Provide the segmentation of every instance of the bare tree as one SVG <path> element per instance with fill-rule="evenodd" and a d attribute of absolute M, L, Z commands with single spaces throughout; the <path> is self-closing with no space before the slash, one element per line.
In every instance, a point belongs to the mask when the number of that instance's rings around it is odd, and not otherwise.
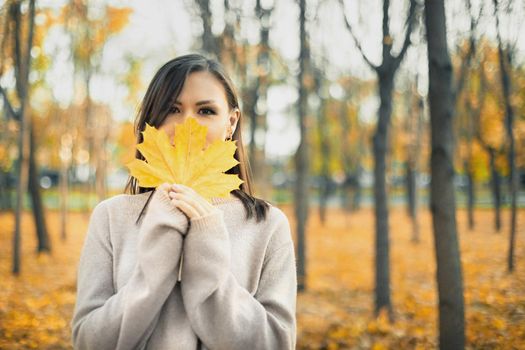
<path fill-rule="evenodd" d="M 298 290 L 303 291 L 306 287 L 306 250 L 305 233 L 308 214 L 309 199 L 308 190 L 308 146 L 306 125 L 307 113 L 307 92 L 304 81 L 309 67 L 310 56 L 305 25 L 306 23 L 306 0 L 299 0 L 299 7 L 300 11 L 299 20 L 300 49 L 299 58 L 299 73 L 297 79 L 299 92 L 298 111 L 298 116 L 300 136 L 300 140 L 298 148 L 295 155 L 295 170 L 296 174 L 295 187 L 295 213 L 297 224 L 297 249 L 298 259 L 297 263 L 298 275 Z"/>
<path fill-rule="evenodd" d="M 394 55 L 392 51 L 393 40 L 390 30 L 390 0 L 383 0 L 382 38 L 382 61 L 380 65 L 374 65 L 364 52 L 360 43 L 355 35 L 351 24 L 345 13 L 344 17 L 346 26 L 364 60 L 377 75 L 378 79 L 378 91 L 380 102 L 376 131 L 373 137 L 374 167 L 374 194 L 376 234 L 375 245 L 375 313 L 378 314 L 383 309 L 387 309 L 391 320 L 393 318 L 393 311 L 390 298 L 389 227 L 389 216 L 386 183 L 386 162 L 388 138 L 388 132 L 392 111 L 392 93 L 394 86 L 394 78 L 410 44 L 410 36 L 416 23 L 417 1 L 411 0 L 407 18 L 407 27 L 402 48 L 398 54 Z M 344 7 L 343 1 L 339 0 Z"/>
<path fill-rule="evenodd" d="M 476 52 L 476 40 L 475 31 L 483 10 L 483 6 L 481 4 L 477 18 L 472 13 L 472 7 L 471 0 L 466 0 L 466 9 L 469 15 L 470 19 L 470 29 L 467 48 L 462 52 L 461 47 L 458 47 L 458 52 L 460 52 L 460 62 L 459 69 L 455 77 L 453 89 L 453 95 L 454 103 L 457 104 L 460 96 L 464 88 L 466 80 L 471 64 Z"/>
<path fill-rule="evenodd" d="M 479 144 L 489 157 L 490 181 L 490 185 L 494 209 L 494 227 L 496 232 L 501 231 L 501 178 L 496 165 L 496 159 L 505 152 L 504 144 L 501 144 L 498 148 L 486 140 L 482 132 L 481 124 L 482 125 L 481 117 L 486 93 L 489 88 L 489 84 L 486 77 L 484 69 L 485 62 L 480 59 L 478 71 L 479 76 L 478 105 L 474 107 L 472 113 L 474 129 L 474 135 Z"/>
<path fill-rule="evenodd" d="M 367 137 L 366 133 L 359 123 L 358 112 L 356 107 L 363 98 L 363 91 L 367 90 L 359 80 L 350 78 L 343 85 L 347 96 L 340 104 L 337 113 L 340 126 L 340 133 L 341 145 L 340 160 L 344 173 L 344 178 L 340 188 L 342 206 L 346 214 L 346 221 L 348 226 L 349 213 L 353 210 L 358 210 L 361 204 L 362 188 L 360 181 L 360 177 L 363 170 L 362 166 L 366 143 L 365 141 Z M 353 132 L 356 136 L 351 144 L 349 135 Z M 352 190 L 352 197 L 348 196 Z"/>
<path fill-rule="evenodd" d="M 319 211 L 320 221 L 323 226 L 325 223 L 327 202 L 333 188 L 332 177 L 329 164 L 331 155 L 331 150 L 329 130 L 329 123 L 326 117 L 327 109 L 326 111 L 327 99 L 324 92 L 325 87 L 324 76 L 324 72 L 318 67 L 312 67 L 315 90 L 314 91 L 317 95 L 320 101 L 316 112 L 317 118 L 317 130 L 319 143 L 321 167 L 319 177 Z"/>
<path fill-rule="evenodd" d="M 35 225 L 37 237 L 37 252 L 51 252 L 51 242 L 48 234 L 42 196 L 40 186 L 36 156 L 37 151 L 35 134 L 34 133 L 34 129 L 30 121 L 28 127 L 29 137 L 29 160 L 28 187 L 32 205 L 33 216 L 35 221 Z"/>
<path fill-rule="evenodd" d="M 488 155 L 489 159 L 490 179 L 490 186 L 492 197 L 493 204 L 494 208 L 494 228 L 497 233 L 501 230 L 501 206 L 502 202 L 501 195 L 501 177 L 498 170 L 496 164 L 496 158 L 504 152 L 502 148 L 496 148 L 484 140 L 484 139 L 477 125 L 475 131 L 475 136 L 478 142 L 482 148 Z M 474 115 L 478 113 L 473 112 Z"/>
<path fill-rule="evenodd" d="M 30 65 L 30 52 L 34 28 L 34 22 L 35 2 L 31 1 L 31 6 L 29 24 L 29 33 L 27 43 L 26 56 L 22 56 L 21 30 L 22 25 L 21 6 L 21 2 L 13 2 L 10 6 L 10 15 L 14 22 L 15 30 L 15 74 L 18 78 L 16 84 L 16 90 L 20 101 L 19 120 L 19 130 L 17 176 L 17 192 L 15 212 L 15 229 L 13 241 L 13 261 L 12 272 L 16 275 L 20 274 L 21 227 L 23 204 L 23 198 L 27 184 L 29 161 L 29 127 L 30 119 L 28 111 L 29 101 L 27 97 L 28 85 L 28 76 Z M 5 101 L 8 101 L 7 96 L 5 96 Z"/>
<path fill-rule="evenodd" d="M 408 211 L 408 215 L 412 223 L 412 242 L 419 243 L 420 229 L 418 213 L 417 178 L 419 167 L 419 160 L 421 152 L 422 135 L 424 107 L 424 102 L 422 97 L 417 90 L 419 75 L 416 75 L 415 82 L 410 87 L 407 92 L 407 104 L 408 109 L 407 113 L 408 117 L 406 123 L 407 132 L 410 136 L 410 140 L 406 150 L 407 157 L 406 164 L 406 180 Z"/>
<path fill-rule="evenodd" d="M 213 55 L 217 58 L 220 57 L 220 51 L 219 44 L 217 38 L 213 35 L 212 30 L 212 13 L 210 8 L 210 4 L 209 0 L 195 0 L 197 5 L 198 5 L 203 26 L 202 45 L 202 49 L 206 52 Z"/>
<path fill-rule="evenodd" d="M 9 4 L 9 16 L 6 22 L 6 29 L 2 44 L 3 49 L 9 39 L 12 49 L 11 55 L 14 59 L 15 81 L 15 92 L 18 98 L 19 109 L 15 110 L 12 102 L 8 97 L 6 91 L 0 87 L 8 114 L 19 123 L 24 122 L 24 128 L 20 128 L 20 133 L 19 146 L 23 140 L 24 152 L 27 152 L 28 163 L 23 163 L 22 153 L 19 153 L 18 166 L 21 161 L 24 167 L 18 177 L 18 185 L 23 185 L 23 192 L 27 187 L 30 195 L 37 238 L 37 252 L 49 252 L 51 248 L 51 243 L 48 235 L 38 176 L 37 164 L 34 155 L 36 151 L 36 143 L 32 127 L 31 119 L 28 109 L 28 92 L 29 88 L 28 77 L 31 59 L 29 55 L 34 31 L 34 24 L 31 18 L 34 14 L 34 5 L 32 10 L 31 3 L 27 12 L 23 14 L 21 10 L 22 2 L 17 1 Z M 28 28 L 24 29 L 24 21 Z M 27 33 L 25 39 L 23 33 Z M 26 41 L 24 49 L 24 41 Z"/>
<path fill-rule="evenodd" d="M 468 226 L 469 230 L 473 230 L 475 226 L 474 215 L 475 193 L 475 183 L 473 163 L 473 144 L 475 137 L 475 123 L 480 119 L 479 115 L 481 114 L 483 104 L 482 100 L 478 100 L 476 106 L 473 105 L 471 89 L 471 85 L 470 81 L 467 83 L 468 87 L 464 104 L 464 116 L 459 121 L 461 125 L 460 128 L 461 135 L 465 140 L 467 150 L 466 151 L 466 155 L 462 155 L 463 159 L 462 158 L 463 167 L 467 177 L 467 197 L 468 219 Z M 480 88 L 477 90 L 481 91 L 484 89 Z M 481 99 L 485 98 L 482 94 Z M 468 80 L 472 80 L 472 77 Z"/>
<path fill-rule="evenodd" d="M 253 81 L 247 86 L 246 97 L 248 116 L 250 119 L 250 139 L 249 144 L 250 162 L 258 188 L 262 190 L 263 195 L 267 195 L 267 189 L 265 185 L 267 182 L 267 169 L 264 158 L 265 148 L 264 142 L 260 146 L 258 151 L 256 145 L 256 134 L 257 130 L 263 130 L 265 135 L 267 130 L 266 121 L 266 116 L 267 108 L 265 108 L 268 88 L 271 82 L 271 49 L 269 43 L 269 38 L 271 26 L 271 17 L 275 5 L 264 7 L 260 0 L 256 0 L 255 15 L 258 20 L 259 30 L 259 43 L 256 49 L 256 64 L 254 68 L 255 75 Z"/>
<path fill-rule="evenodd" d="M 505 110 L 505 126 L 508 142 L 508 163 L 510 170 L 510 185 L 511 211 L 510 234 L 508 256 L 508 271 L 511 272 L 514 270 L 514 257 L 517 217 L 517 194 L 519 186 L 515 158 L 515 140 L 513 131 L 514 117 L 514 112 L 511 101 L 512 82 L 511 79 L 511 65 L 512 51 L 510 47 L 504 48 L 500 30 L 499 9 L 498 0 L 493 0 L 494 8 L 494 14 L 496 21 L 496 29 L 498 45 L 498 58 Z"/>
<path fill-rule="evenodd" d="M 454 175 L 453 160 L 453 120 L 455 112 L 455 107 L 452 86 L 452 66 L 448 52 L 444 0 L 425 0 L 425 20 L 427 35 L 429 74 L 429 96 L 431 131 L 431 205 L 434 239 L 437 265 L 437 278 L 439 302 L 439 343 L 440 349 L 446 350 L 463 349 L 465 344 L 464 319 L 464 304 L 462 272 L 456 225 L 456 213 L 453 180 Z"/>
<path fill-rule="evenodd" d="M 470 20 L 470 30 L 466 50 L 462 50 L 461 45 L 457 45 L 460 58 L 460 62 L 454 83 L 454 103 L 457 109 L 459 103 L 463 101 L 460 98 L 467 82 L 472 65 L 476 52 L 476 36 L 475 32 L 483 11 L 483 2 L 480 4 L 477 16 L 472 13 L 472 5 L 471 0 L 466 0 L 466 7 Z M 467 156 L 463 161 L 465 173 L 467 174 L 468 220 L 470 229 L 474 228 L 474 197 L 475 193 L 474 188 L 474 177 L 471 163 L 472 153 L 472 138 L 473 140 L 472 116 L 467 105 L 465 109 L 466 114 L 463 119 L 466 119 L 466 124 L 464 128 L 459 129 L 464 132 L 467 139 L 468 149 Z"/>
<path fill-rule="evenodd" d="M 36 151 L 29 110 L 29 73 L 31 65 L 31 51 L 34 33 L 35 0 L 29 0 L 27 13 L 22 13 L 22 1 L 14 1 L 6 5 L 9 12 L 4 39 L 10 36 L 13 47 L 15 90 L 20 108 L 16 109 L 10 100 L 4 88 L 0 86 L 0 92 L 3 97 L 5 106 L 12 118 L 18 121 L 19 127 L 17 174 L 17 193 L 15 207 L 15 228 L 13 236 L 13 259 L 12 272 L 17 275 L 21 269 L 21 230 L 23 203 L 23 198 L 28 186 L 32 201 L 38 241 L 38 252 L 50 251 L 51 246 L 46 227 L 38 180 L 38 173 L 34 155 Z"/>

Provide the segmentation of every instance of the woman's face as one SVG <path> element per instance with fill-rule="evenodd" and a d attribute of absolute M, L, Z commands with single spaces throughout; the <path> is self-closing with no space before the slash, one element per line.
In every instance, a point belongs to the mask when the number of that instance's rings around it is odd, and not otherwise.
<path fill-rule="evenodd" d="M 238 121 L 240 112 L 237 108 L 230 111 L 224 87 L 212 73 L 204 71 L 190 73 L 187 78 L 179 95 L 174 105 L 170 107 L 170 112 L 160 126 L 159 129 L 165 131 L 169 137 L 171 143 L 173 144 L 174 129 L 175 125 L 181 124 L 189 117 L 195 117 L 200 124 L 208 128 L 206 139 L 206 146 L 217 140 L 224 140 L 234 131 Z"/>

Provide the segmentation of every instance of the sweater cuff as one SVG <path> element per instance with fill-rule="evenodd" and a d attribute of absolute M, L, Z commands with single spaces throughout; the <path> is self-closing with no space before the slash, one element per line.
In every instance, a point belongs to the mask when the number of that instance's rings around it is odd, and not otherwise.
<path fill-rule="evenodd" d="M 173 204 L 168 196 L 167 192 L 161 189 L 156 189 L 149 201 L 144 219 L 144 225 L 149 226 L 168 225 L 177 230 L 180 234 L 185 235 L 188 231 L 189 221 L 187 216 L 177 207 Z"/>
<path fill-rule="evenodd" d="M 172 213 L 182 213 L 182 211 L 172 203 L 170 198 L 169 197 L 167 192 L 163 189 L 159 187 L 156 190 L 151 199 L 152 202 L 158 202 L 160 206 L 164 207 L 167 212 Z"/>
<path fill-rule="evenodd" d="M 224 221 L 223 212 L 219 209 L 214 209 L 211 213 L 190 220 L 191 223 L 190 230 L 193 234 L 205 233 L 212 234 L 224 234 L 227 238 L 228 236 L 227 230 Z"/>

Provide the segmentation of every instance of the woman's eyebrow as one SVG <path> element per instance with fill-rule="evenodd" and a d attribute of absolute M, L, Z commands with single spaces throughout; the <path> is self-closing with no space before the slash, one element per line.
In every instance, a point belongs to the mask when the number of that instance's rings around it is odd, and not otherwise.
<path fill-rule="evenodd" d="M 212 104 L 216 102 L 213 100 L 202 100 L 204 101 L 199 101 L 194 105 L 201 106 L 199 105 Z M 182 105 L 183 104 L 179 101 L 175 101 L 174 104 L 178 105 Z"/>

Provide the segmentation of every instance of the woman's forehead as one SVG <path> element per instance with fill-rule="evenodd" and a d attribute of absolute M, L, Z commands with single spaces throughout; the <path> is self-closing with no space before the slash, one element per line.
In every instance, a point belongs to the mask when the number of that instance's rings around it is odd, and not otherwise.
<path fill-rule="evenodd" d="M 190 102 L 194 103 L 207 100 L 213 100 L 217 103 L 226 102 L 226 93 L 223 85 L 214 75 L 208 72 L 194 72 L 187 77 L 182 89 L 177 99 L 177 102 L 186 103 Z"/>

